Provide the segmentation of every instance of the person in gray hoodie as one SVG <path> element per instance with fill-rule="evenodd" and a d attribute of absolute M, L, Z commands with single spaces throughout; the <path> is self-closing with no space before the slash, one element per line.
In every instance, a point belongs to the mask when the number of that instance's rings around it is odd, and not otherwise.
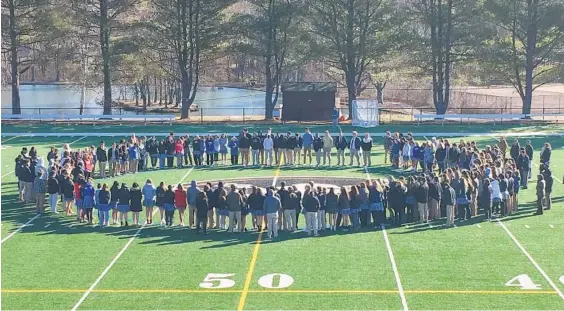
<path fill-rule="evenodd" d="M 234 221 L 237 221 L 238 230 L 240 233 L 242 228 L 241 225 L 242 220 L 241 219 L 241 211 L 243 204 L 242 196 L 238 193 L 237 188 L 234 184 L 230 184 L 230 192 L 226 198 L 226 205 L 229 216 L 229 227 L 228 231 L 233 233 Z"/>
<path fill-rule="evenodd" d="M 196 206 L 198 198 L 199 193 L 201 192 L 199 188 L 198 189 L 196 180 L 192 180 L 191 183 L 190 187 L 188 187 L 187 192 L 187 198 L 189 214 L 188 216 L 189 228 L 192 228 L 192 226 L 196 225 L 195 220 Z"/>
<path fill-rule="evenodd" d="M 263 208 L 265 212 L 267 220 L 267 225 L 269 238 L 276 238 L 278 235 L 278 212 L 281 208 L 281 203 L 278 197 L 274 196 L 273 189 L 269 188 L 265 199 L 263 204 Z"/>

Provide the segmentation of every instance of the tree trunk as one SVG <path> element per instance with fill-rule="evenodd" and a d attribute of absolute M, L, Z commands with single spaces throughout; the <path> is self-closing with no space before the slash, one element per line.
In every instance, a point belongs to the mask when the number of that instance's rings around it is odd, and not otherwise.
<path fill-rule="evenodd" d="M 18 44 L 16 27 L 15 6 L 14 0 L 10 0 L 9 3 L 10 42 L 11 54 L 11 77 L 12 99 L 12 114 L 21 114 L 21 108 L 19 88 L 19 80 L 18 57 Z"/>
<path fill-rule="evenodd" d="M 139 106 L 139 95 L 140 91 L 137 83 L 134 83 L 134 88 L 135 104 L 137 106 Z"/>
<path fill-rule="evenodd" d="M 525 95 L 523 101 L 523 108 L 522 110 L 523 114 L 530 114 L 532 106 L 533 80 L 534 60 L 536 52 L 537 34 L 537 20 L 538 0 L 528 0 L 527 38 L 526 55 L 525 78 Z"/>
<path fill-rule="evenodd" d="M 147 105 L 145 105 L 144 106 L 143 110 L 146 111 L 146 106 L 148 105 L 149 107 L 151 104 L 151 94 L 150 83 L 150 79 L 147 75 L 144 79 L 145 83 L 144 83 L 145 85 L 147 97 Z"/>
<path fill-rule="evenodd" d="M 88 46 L 86 42 L 85 44 L 82 48 L 81 54 L 82 70 L 81 89 L 80 106 L 79 113 L 81 116 L 84 112 L 86 96 L 86 85 L 87 63 L 87 48 Z"/>
<path fill-rule="evenodd" d="M 110 68 L 110 58 L 109 43 L 110 29 L 108 23 L 108 0 L 99 0 L 100 10 L 100 41 L 102 62 L 104 95 L 103 99 L 104 115 L 111 115 L 112 111 L 111 77 Z"/>
<path fill-rule="evenodd" d="M 157 102 L 158 93 L 157 82 L 157 78 L 155 75 L 153 79 L 154 84 L 153 85 L 154 91 L 153 102 Z"/>

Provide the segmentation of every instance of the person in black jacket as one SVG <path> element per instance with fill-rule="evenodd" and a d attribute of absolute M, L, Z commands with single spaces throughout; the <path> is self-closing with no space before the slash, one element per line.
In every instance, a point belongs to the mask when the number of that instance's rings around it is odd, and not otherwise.
<path fill-rule="evenodd" d="M 446 167 L 446 161 L 447 151 L 445 148 L 442 143 L 439 143 L 437 150 L 435 152 L 435 158 L 437 162 L 439 171 L 439 175 L 443 173 Z"/>
<path fill-rule="evenodd" d="M 287 147 L 287 138 L 283 135 L 278 134 L 277 138 L 275 140 L 275 148 L 277 147 L 278 148 L 276 152 L 277 156 L 277 164 L 280 165 L 282 164 L 282 157 L 284 157 L 284 165 L 286 165 L 289 163 L 287 158 L 285 156 L 286 151 Z"/>
<path fill-rule="evenodd" d="M 404 220 L 400 217 L 405 214 L 404 213 L 406 205 L 406 187 L 400 182 L 394 181 L 390 183 L 390 189 L 388 193 L 388 205 L 393 209 L 396 216 L 396 222 L 395 220 L 396 225 L 400 226 Z"/>
<path fill-rule="evenodd" d="M 363 157 L 363 162 L 364 166 L 371 166 L 371 150 L 373 146 L 373 141 L 369 134 L 367 132 L 361 142 L 361 146 Z"/>
<path fill-rule="evenodd" d="M 119 197 L 120 190 L 118 181 L 114 181 L 110 189 L 110 207 L 112 210 L 112 225 L 116 224 L 118 219 L 118 212 L 117 208 Z"/>
<path fill-rule="evenodd" d="M 128 226 L 128 213 L 130 210 L 130 200 L 131 198 L 129 189 L 125 183 L 122 183 L 119 194 L 118 199 L 118 205 L 117 205 L 119 213 L 119 217 L 121 225 L 122 226 Z"/>
<path fill-rule="evenodd" d="M 142 210 L 142 193 L 141 189 L 138 184 L 139 183 L 134 182 L 130 191 L 130 211 L 133 212 L 133 225 L 135 226 L 139 226 L 139 215 Z"/>
<path fill-rule="evenodd" d="M 519 157 L 521 148 L 518 140 L 516 139 L 515 139 L 514 143 L 511 147 L 510 152 L 511 159 L 512 157 L 514 161 L 517 162 L 517 158 Z M 522 177 L 525 179 L 527 178 L 527 175 L 526 175 Z"/>
<path fill-rule="evenodd" d="M 100 141 L 100 145 L 96 150 L 96 156 L 97 160 L 99 163 L 99 170 L 100 178 L 105 178 L 106 174 L 105 173 L 107 161 L 108 161 L 107 152 L 104 141 Z"/>
<path fill-rule="evenodd" d="M 296 160 L 299 160 L 299 156 L 297 159 L 296 156 L 296 150 L 298 146 L 298 138 L 300 138 L 296 136 L 291 134 L 291 132 L 287 132 L 287 143 L 286 156 L 289 160 L 290 164 L 293 165 L 297 164 Z"/>
<path fill-rule="evenodd" d="M 251 146 L 251 137 L 246 128 L 240 133 L 240 134 L 238 138 L 239 144 L 239 149 L 241 154 L 242 162 L 243 166 L 248 166 L 249 164 L 249 149 Z"/>
<path fill-rule="evenodd" d="M 208 199 L 205 192 L 201 191 L 198 195 L 196 203 L 196 211 L 197 221 L 196 232 L 199 233 L 201 228 L 203 231 L 205 235 L 207 233 L 206 228 L 208 215 L 208 211 L 210 208 L 208 203 Z"/>
<path fill-rule="evenodd" d="M 414 193 L 418 208 L 419 214 L 419 223 L 428 223 L 429 213 L 428 203 L 429 193 L 429 187 L 425 178 L 420 176 L 418 180 L 418 185 L 415 189 Z"/>
<path fill-rule="evenodd" d="M 552 173 L 547 164 L 541 164 L 540 168 L 540 172 L 543 177 L 545 184 L 544 206 L 546 206 L 545 210 L 550 210 L 552 205 L 551 198 L 551 194 L 553 186 L 553 180 Z"/>
<path fill-rule="evenodd" d="M 73 211 L 74 193 L 74 185 L 71 178 L 70 177 L 66 171 L 64 171 L 63 176 L 62 182 L 58 184 L 60 185 L 59 186 L 64 199 L 64 203 L 66 214 L 67 216 L 71 216 Z"/>
<path fill-rule="evenodd" d="M 521 151 L 521 152 L 516 159 L 515 163 L 516 163 L 518 169 L 521 177 L 521 185 L 523 189 L 527 189 L 528 177 L 530 164 L 530 160 L 526 153 L 526 152 L 523 147 Z"/>
<path fill-rule="evenodd" d="M 294 138 L 295 136 L 295 142 L 294 151 L 293 158 L 294 156 L 293 163 L 296 164 L 301 164 L 301 153 L 303 145 L 303 138 L 298 134 L 300 133 L 295 133 Z"/>
<path fill-rule="evenodd" d="M 441 194 L 440 183 L 439 179 L 436 175 L 435 177 L 429 177 L 429 192 L 428 194 L 429 198 L 428 202 L 429 212 L 429 220 L 433 220 L 441 218 L 440 204 L 441 198 Z"/>
<path fill-rule="evenodd" d="M 23 190 L 23 195 L 24 203 L 27 204 L 32 200 L 33 185 L 35 178 L 35 174 L 31 167 L 31 163 L 30 160 L 26 160 L 20 170 L 18 174 L 18 178 L 22 181 L 24 185 Z"/>
<path fill-rule="evenodd" d="M 318 168 L 321 163 L 322 151 L 323 147 L 323 143 L 322 139 L 319 135 L 318 133 L 315 133 L 313 141 L 313 148 L 315 153 L 316 161 L 316 168 L 317 166 Z"/>
<path fill-rule="evenodd" d="M 174 140 L 167 140 L 166 142 L 165 140 L 166 148 L 167 166 L 168 168 L 172 168 L 174 165 L 175 149 L 175 145 L 176 141 Z"/>
<path fill-rule="evenodd" d="M 289 192 L 286 188 L 286 184 L 285 182 L 281 182 L 281 187 L 277 192 L 278 197 L 280 198 L 281 208 L 278 212 L 278 230 L 282 230 L 283 219 L 284 215 L 283 212 L 288 204 L 289 206 L 290 199 Z"/>
<path fill-rule="evenodd" d="M 353 131 L 353 136 L 348 144 L 348 148 L 350 149 L 350 161 L 349 166 L 353 166 L 354 159 L 356 156 L 357 163 L 360 168 L 360 160 L 359 153 L 361 149 L 361 140 L 358 136 L 358 133 L 355 131 Z"/>
<path fill-rule="evenodd" d="M 58 194 L 60 190 L 59 187 L 59 183 L 55 171 L 52 171 L 49 176 L 48 180 L 47 181 L 47 192 L 49 195 L 49 203 L 51 210 L 51 212 L 56 213 L 58 213 L 57 208 Z"/>
<path fill-rule="evenodd" d="M 173 190 L 172 189 L 172 185 L 168 185 L 168 188 L 164 195 L 164 200 L 163 198 L 164 203 L 165 215 L 165 224 L 167 227 L 171 227 L 173 223 L 175 208 L 175 194 Z"/>
<path fill-rule="evenodd" d="M 545 143 L 543 148 L 541 152 L 540 159 L 541 164 L 545 164 L 547 166 L 551 165 L 550 164 L 551 153 L 552 149 L 550 143 L 546 142 L 548 143 Z"/>
<path fill-rule="evenodd" d="M 260 149 L 262 146 L 261 140 L 258 136 L 257 133 L 253 134 L 253 135 L 251 139 L 252 157 L 252 165 L 254 166 L 258 166 L 261 164 L 260 159 Z"/>
<path fill-rule="evenodd" d="M 317 216 L 320 205 L 319 201 L 315 195 L 313 190 L 305 193 L 302 201 L 306 216 L 306 231 L 308 232 L 308 236 L 315 235 L 313 236 L 318 236 L 318 225 Z"/>

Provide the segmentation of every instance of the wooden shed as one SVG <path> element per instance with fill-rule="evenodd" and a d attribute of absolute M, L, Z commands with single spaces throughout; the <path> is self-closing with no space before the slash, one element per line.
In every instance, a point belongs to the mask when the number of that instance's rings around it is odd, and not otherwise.
<path fill-rule="evenodd" d="M 283 96 L 282 121 L 331 121 L 333 110 L 335 106 L 335 100 L 337 89 L 336 83 L 332 82 L 294 82 L 290 83 L 283 83 L 281 87 Z"/>

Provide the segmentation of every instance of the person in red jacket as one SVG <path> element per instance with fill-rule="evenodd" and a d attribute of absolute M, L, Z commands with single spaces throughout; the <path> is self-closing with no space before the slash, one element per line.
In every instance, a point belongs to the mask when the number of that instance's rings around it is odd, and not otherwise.
<path fill-rule="evenodd" d="M 179 211 L 180 225 L 184 227 L 184 213 L 187 206 L 187 193 L 183 187 L 182 184 L 178 184 L 177 188 L 175 192 L 175 206 L 178 211 Z"/>

